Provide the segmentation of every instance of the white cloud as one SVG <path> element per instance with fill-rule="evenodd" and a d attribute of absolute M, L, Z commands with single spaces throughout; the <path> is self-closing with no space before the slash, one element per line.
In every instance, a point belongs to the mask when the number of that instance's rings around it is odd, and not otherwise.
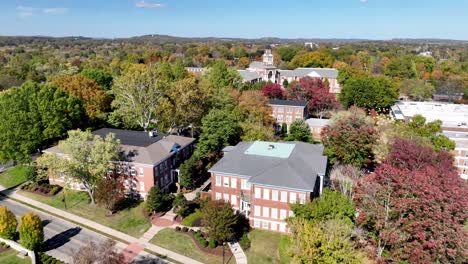
<path fill-rule="evenodd" d="M 151 2 L 147 2 L 143 0 L 142 1 L 136 2 L 135 5 L 136 7 L 141 8 L 160 8 L 164 6 L 163 4 L 159 3 Z"/>
<path fill-rule="evenodd" d="M 27 6 L 23 6 L 22 5 L 15 7 L 18 12 L 18 16 L 22 18 L 30 17 L 36 14 L 37 13 L 41 13 L 51 15 L 55 15 L 64 14 L 68 12 L 70 10 L 67 8 L 62 7 L 44 8 L 36 8 Z"/>
<path fill-rule="evenodd" d="M 64 14 L 68 12 L 69 10 L 68 8 L 58 7 L 54 8 L 46 8 L 42 9 L 43 13 L 48 14 Z"/>

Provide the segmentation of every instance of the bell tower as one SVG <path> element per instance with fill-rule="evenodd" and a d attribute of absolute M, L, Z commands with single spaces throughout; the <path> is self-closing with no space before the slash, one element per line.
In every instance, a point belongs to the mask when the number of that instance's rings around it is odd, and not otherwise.
<path fill-rule="evenodd" d="M 270 49 L 266 49 L 262 57 L 263 61 L 263 64 L 266 65 L 273 65 L 273 56 Z"/>

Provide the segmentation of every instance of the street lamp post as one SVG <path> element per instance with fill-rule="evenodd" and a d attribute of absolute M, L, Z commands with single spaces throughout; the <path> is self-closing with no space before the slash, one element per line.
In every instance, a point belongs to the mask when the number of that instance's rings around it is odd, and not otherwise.
<path fill-rule="evenodd" d="M 224 264 L 225 262 L 225 246 L 226 242 L 223 241 L 223 253 L 222 251 L 223 258 L 223 262 L 222 263 Z"/>

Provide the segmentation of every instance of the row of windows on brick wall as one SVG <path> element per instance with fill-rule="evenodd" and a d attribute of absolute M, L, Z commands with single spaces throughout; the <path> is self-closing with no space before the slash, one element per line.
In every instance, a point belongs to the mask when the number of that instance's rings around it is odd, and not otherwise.
<path fill-rule="evenodd" d="M 124 174 L 128 174 L 128 166 L 124 166 L 116 165 L 116 173 L 119 174 L 122 172 L 121 167 L 123 167 L 123 172 Z M 132 176 L 136 176 L 136 171 L 135 167 L 131 167 L 130 169 L 130 173 Z M 139 168 L 139 176 L 144 176 L 144 172 L 143 168 Z M 111 169 L 109 172 L 113 172 Z"/>
<path fill-rule="evenodd" d="M 287 218 L 287 210 L 283 209 L 278 210 L 277 208 L 264 207 L 255 205 L 257 206 L 254 206 L 254 216 L 258 217 L 262 217 L 283 220 Z M 289 217 L 293 217 L 294 215 L 293 211 L 289 211 Z M 271 212 L 270 214 L 270 210 L 271 208 Z M 279 211 L 279 216 L 278 214 Z"/>
<path fill-rule="evenodd" d="M 288 202 L 287 197 L 288 192 L 286 191 L 271 190 L 271 200 L 274 201 Z M 262 189 L 260 188 L 255 188 L 254 198 L 259 199 L 270 200 L 270 190 L 268 189 L 263 189 L 263 196 L 262 193 Z M 297 194 L 293 192 L 289 192 L 289 203 L 296 203 L 297 199 Z M 304 193 L 299 193 L 299 202 L 304 205 L 306 198 L 306 194 Z M 280 198 L 279 196 L 280 193 Z"/>
<path fill-rule="evenodd" d="M 224 176 L 224 177 L 217 175 L 215 181 L 216 179 L 215 185 L 217 186 L 221 186 L 229 188 L 237 188 L 237 179 L 236 177 L 232 177 L 232 178 Z M 250 190 L 251 186 L 247 179 L 241 179 L 241 189 L 246 190 Z M 220 181 L 223 180 L 223 182 Z"/>

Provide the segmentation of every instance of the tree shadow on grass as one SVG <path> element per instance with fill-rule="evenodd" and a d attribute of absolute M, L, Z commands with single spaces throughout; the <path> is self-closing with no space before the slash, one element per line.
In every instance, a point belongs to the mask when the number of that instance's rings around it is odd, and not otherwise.
<path fill-rule="evenodd" d="M 52 250 L 60 247 L 70 241 L 70 238 L 77 235 L 82 229 L 79 227 L 74 227 L 76 228 L 71 228 L 50 238 L 44 242 L 43 246 L 43 250 L 46 251 Z"/>

